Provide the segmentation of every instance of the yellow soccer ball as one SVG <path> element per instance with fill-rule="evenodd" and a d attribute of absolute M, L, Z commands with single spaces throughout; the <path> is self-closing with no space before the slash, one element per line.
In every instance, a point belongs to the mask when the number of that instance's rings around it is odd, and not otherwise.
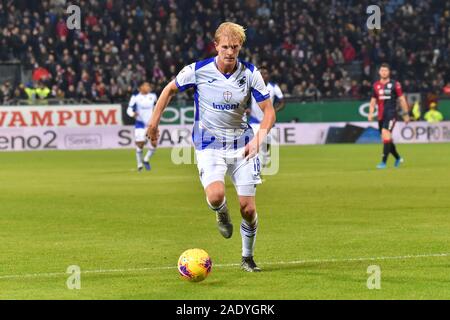
<path fill-rule="evenodd" d="M 212 266 L 212 262 L 207 252 L 201 249 L 188 249 L 182 253 L 178 261 L 178 270 L 182 277 L 188 280 L 188 281 L 197 282 L 203 281 L 208 275 L 211 271 Z"/>

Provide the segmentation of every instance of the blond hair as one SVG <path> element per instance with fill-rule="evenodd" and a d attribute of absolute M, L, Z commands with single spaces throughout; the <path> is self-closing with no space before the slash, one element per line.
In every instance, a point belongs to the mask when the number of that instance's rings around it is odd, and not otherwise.
<path fill-rule="evenodd" d="M 215 33 L 214 38 L 215 42 L 219 43 L 222 36 L 226 36 L 230 37 L 239 41 L 241 45 L 245 42 L 246 38 L 245 31 L 244 27 L 238 24 L 230 22 L 225 22 L 221 24 L 220 24 Z"/>

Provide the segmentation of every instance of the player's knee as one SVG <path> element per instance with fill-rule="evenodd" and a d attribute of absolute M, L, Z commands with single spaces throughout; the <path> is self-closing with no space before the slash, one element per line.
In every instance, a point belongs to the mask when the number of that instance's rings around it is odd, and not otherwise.
<path fill-rule="evenodd" d="M 240 207 L 240 211 L 242 216 L 245 220 L 249 221 L 253 220 L 253 218 L 256 213 L 256 208 L 254 204 L 248 203 L 241 203 Z"/>
<path fill-rule="evenodd" d="M 391 134 L 390 131 L 389 131 L 385 129 L 383 129 L 382 132 L 382 136 L 383 140 L 387 140 L 391 138 Z"/>
<path fill-rule="evenodd" d="M 142 142 L 138 141 L 140 142 L 136 142 L 136 146 L 141 149 L 143 149 L 145 144 L 145 142 Z"/>
<path fill-rule="evenodd" d="M 223 202 L 225 196 L 224 191 L 220 190 L 214 190 L 209 192 L 208 191 L 207 197 L 209 202 L 213 207 L 217 207 L 221 205 Z"/>

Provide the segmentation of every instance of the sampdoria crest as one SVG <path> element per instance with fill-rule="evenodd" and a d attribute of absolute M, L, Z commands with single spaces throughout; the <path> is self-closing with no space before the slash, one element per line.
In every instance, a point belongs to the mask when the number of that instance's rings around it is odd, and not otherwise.
<path fill-rule="evenodd" d="M 223 96 L 226 102 L 228 103 L 230 102 L 232 97 L 232 93 L 229 91 L 225 91 L 223 94 Z"/>

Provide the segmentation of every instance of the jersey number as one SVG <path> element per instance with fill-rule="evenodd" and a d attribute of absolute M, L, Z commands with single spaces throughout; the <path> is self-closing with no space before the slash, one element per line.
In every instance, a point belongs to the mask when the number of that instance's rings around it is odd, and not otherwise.
<path fill-rule="evenodd" d="M 260 161 L 258 156 L 257 156 L 253 159 L 253 163 L 254 175 L 257 176 L 260 174 Z"/>

